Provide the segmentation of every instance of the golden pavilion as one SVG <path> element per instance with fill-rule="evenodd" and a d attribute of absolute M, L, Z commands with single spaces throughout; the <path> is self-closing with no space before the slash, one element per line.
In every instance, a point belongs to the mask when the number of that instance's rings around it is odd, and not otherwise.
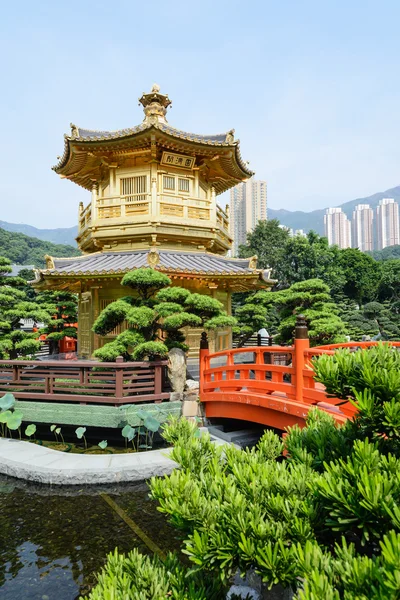
<path fill-rule="evenodd" d="M 68 290 L 79 294 L 78 354 L 82 357 L 90 357 L 93 351 L 120 333 L 120 327 L 104 339 L 90 331 L 94 321 L 102 309 L 114 300 L 129 293 L 120 283 L 123 275 L 130 270 L 146 266 L 165 272 L 174 284 L 217 298 L 231 314 L 231 293 L 271 287 L 270 273 L 256 268 L 256 256 L 249 259 L 234 259 L 226 256 L 231 247 L 228 210 L 224 210 L 217 204 L 216 196 L 254 175 L 240 156 L 239 141 L 234 139 L 234 130 L 219 135 L 199 135 L 175 129 L 167 122 L 166 114 L 171 101 L 155 84 L 150 93 L 144 93 L 139 100 L 144 110 L 144 121 L 138 126 L 113 132 L 85 130 L 71 123 L 71 133 L 65 136 L 64 153 L 53 170 L 62 178 L 68 179 L 91 192 L 91 202 L 85 207 L 80 203 L 77 243 L 83 254 L 79 257 L 63 258 L 46 257 L 46 269 L 37 272 L 35 288 Z M 212 334 L 210 348 L 217 350 L 229 347 L 232 333 L 227 329 Z M 194 353 L 198 351 L 201 330 L 192 329 L 187 332 L 187 342 Z"/>

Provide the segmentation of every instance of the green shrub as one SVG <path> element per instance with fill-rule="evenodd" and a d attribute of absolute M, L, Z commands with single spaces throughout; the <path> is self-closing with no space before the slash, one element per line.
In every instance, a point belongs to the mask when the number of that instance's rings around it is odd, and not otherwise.
<path fill-rule="evenodd" d="M 117 300 L 108 305 L 100 314 L 93 324 L 92 330 L 97 334 L 102 336 L 106 335 L 126 319 L 128 314 L 131 309 L 130 305 L 122 300 Z"/>
<path fill-rule="evenodd" d="M 127 286 L 139 291 L 143 298 L 147 298 L 154 294 L 157 291 L 170 285 L 171 281 L 168 276 L 149 267 L 150 268 L 141 268 L 128 272 L 123 278 L 121 282 L 122 285 Z"/>
<path fill-rule="evenodd" d="M 160 358 L 166 357 L 168 354 L 168 349 L 166 345 L 161 342 L 157 342 L 145 342 L 138 345 L 133 351 L 132 356 L 134 360 L 142 360 L 146 358 L 146 357 L 150 360 L 154 360 Z"/>
<path fill-rule="evenodd" d="M 314 360 L 315 379 L 323 383 L 328 393 L 344 399 L 348 399 L 357 407 L 358 411 L 353 424 L 349 423 L 348 430 L 353 437 L 360 439 L 368 438 L 378 443 L 380 450 L 384 452 L 391 452 L 400 457 L 400 352 L 388 344 L 381 344 L 364 351 L 351 352 L 346 349 L 337 351 L 333 356 L 321 356 Z"/>
<path fill-rule="evenodd" d="M 118 356 L 123 356 L 126 352 L 125 346 L 114 341 L 110 343 L 106 344 L 102 347 L 94 351 L 93 355 L 97 359 L 101 361 L 108 362 L 114 362 Z"/>
<path fill-rule="evenodd" d="M 169 598 L 176 600 L 219 600 L 222 596 L 222 588 L 218 581 L 212 580 L 189 572 L 183 567 L 178 558 L 169 553 L 164 563 L 157 558 L 144 556 L 135 549 L 127 555 L 119 554 L 117 550 L 108 556 L 106 564 L 98 576 L 98 582 L 91 592 L 80 600 L 126 600 L 130 599 L 145 600 L 165 600 Z"/>

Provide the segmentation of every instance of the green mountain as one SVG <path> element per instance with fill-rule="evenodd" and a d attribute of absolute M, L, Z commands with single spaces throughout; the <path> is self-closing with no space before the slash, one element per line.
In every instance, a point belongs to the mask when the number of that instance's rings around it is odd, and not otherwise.
<path fill-rule="evenodd" d="M 30 225 L 9 223 L 0 220 L 0 228 L 7 231 L 12 232 L 21 233 L 31 237 L 37 238 L 41 240 L 48 241 L 57 244 L 65 244 L 73 246 L 76 246 L 75 238 L 77 235 L 77 226 L 67 228 L 45 229 L 39 229 Z"/>
<path fill-rule="evenodd" d="M 296 211 L 290 211 L 283 209 L 276 210 L 268 208 L 268 219 L 277 219 L 284 225 L 293 229 L 302 229 L 307 232 L 313 230 L 324 236 L 324 216 L 326 209 L 315 210 L 310 212 Z M 351 220 L 353 210 L 357 204 L 368 204 L 374 209 L 382 198 L 392 198 L 400 203 L 400 186 L 396 187 L 367 197 L 349 201 L 339 206 Z"/>
<path fill-rule="evenodd" d="M 45 261 L 44 256 L 47 254 L 57 257 L 64 257 L 81 255 L 79 251 L 75 246 L 54 243 L 25 235 L 21 233 L 11 232 L 0 228 L 0 255 L 9 259 L 12 263 L 22 265 L 33 265 L 36 267 L 45 267 Z"/>

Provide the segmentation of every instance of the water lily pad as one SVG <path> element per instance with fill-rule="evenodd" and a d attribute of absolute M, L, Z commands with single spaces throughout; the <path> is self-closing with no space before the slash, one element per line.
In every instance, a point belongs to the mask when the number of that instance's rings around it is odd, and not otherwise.
<path fill-rule="evenodd" d="M 144 421 L 144 425 L 149 431 L 154 432 L 152 433 L 157 432 L 160 427 L 161 423 L 156 419 L 153 416 L 149 415 Z"/>
<path fill-rule="evenodd" d="M 75 432 L 78 439 L 82 439 L 86 431 L 86 427 L 78 427 Z"/>
<path fill-rule="evenodd" d="M 0 399 L 0 410 L 5 411 L 9 409 L 14 407 L 15 403 L 15 398 L 12 393 L 7 393 L 1 398 Z"/>
<path fill-rule="evenodd" d="M 99 442 L 98 446 L 102 449 L 104 450 L 107 446 L 108 444 L 107 440 L 102 440 L 104 441 Z"/>
<path fill-rule="evenodd" d="M 30 424 L 25 430 L 25 435 L 29 437 L 35 434 L 36 430 L 36 425 L 34 424 Z"/>

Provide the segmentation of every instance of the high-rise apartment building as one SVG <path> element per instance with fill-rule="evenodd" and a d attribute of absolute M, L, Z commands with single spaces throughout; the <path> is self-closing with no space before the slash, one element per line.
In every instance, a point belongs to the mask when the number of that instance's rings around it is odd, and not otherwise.
<path fill-rule="evenodd" d="M 376 211 L 376 248 L 380 250 L 388 246 L 400 244 L 399 225 L 399 205 L 393 198 L 386 198 L 379 201 Z"/>
<path fill-rule="evenodd" d="M 352 218 L 352 246 L 364 252 L 373 250 L 373 209 L 367 204 L 360 204 L 355 207 Z"/>
<path fill-rule="evenodd" d="M 237 256 L 239 245 L 246 243 L 246 235 L 253 230 L 260 220 L 267 220 L 267 183 L 264 181 L 256 180 L 252 177 L 251 179 L 234 187 L 230 193 L 230 232 L 233 239 L 233 243 L 232 252 L 233 256 Z"/>
<path fill-rule="evenodd" d="M 337 245 L 341 248 L 346 248 L 351 247 L 351 224 L 345 213 L 343 212 L 341 208 L 328 208 L 324 217 L 325 234 L 330 245 Z"/>

